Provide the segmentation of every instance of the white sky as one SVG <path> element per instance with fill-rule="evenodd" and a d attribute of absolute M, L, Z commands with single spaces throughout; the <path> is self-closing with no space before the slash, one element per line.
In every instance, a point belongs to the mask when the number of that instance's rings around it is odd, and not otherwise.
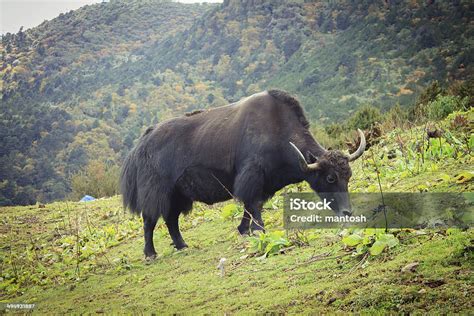
<path fill-rule="evenodd" d="M 40 24 L 45 20 L 51 20 L 60 14 L 76 9 L 87 4 L 99 3 L 103 0 L 0 0 L 0 33 L 4 34 L 8 32 L 15 33 L 23 26 L 25 30 Z M 222 2 L 222 0 L 209 0 L 205 1 L 195 0 L 180 0 L 176 2 L 186 3 L 203 2 Z"/>

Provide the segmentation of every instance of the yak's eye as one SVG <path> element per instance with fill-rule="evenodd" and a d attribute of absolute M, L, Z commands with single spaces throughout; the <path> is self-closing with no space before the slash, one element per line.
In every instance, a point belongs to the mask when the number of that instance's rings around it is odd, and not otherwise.
<path fill-rule="evenodd" d="M 328 183 L 334 183 L 336 180 L 335 176 L 331 175 L 328 175 L 326 180 L 327 180 Z"/>

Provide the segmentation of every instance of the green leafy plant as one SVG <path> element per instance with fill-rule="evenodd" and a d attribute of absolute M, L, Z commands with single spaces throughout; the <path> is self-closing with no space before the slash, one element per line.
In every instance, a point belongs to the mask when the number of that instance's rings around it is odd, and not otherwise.
<path fill-rule="evenodd" d="M 64 218 L 62 225 L 56 227 L 54 240 L 41 243 L 39 238 L 32 237 L 27 244 L 12 248 L 6 257 L 0 259 L 1 268 L 0 275 L 0 290 L 5 291 L 7 295 L 14 295 L 33 285 L 38 285 L 47 287 L 56 284 L 63 284 L 67 282 L 76 282 L 79 277 L 85 276 L 99 268 L 104 260 L 110 266 L 116 266 L 117 270 L 124 269 L 131 269 L 131 264 L 123 259 L 111 261 L 106 254 L 109 249 L 119 245 L 127 239 L 137 236 L 141 225 L 140 219 L 131 217 L 121 218 L 121 209 L 110 210 L 99 207 L 85 211 L 76 210 L 77 218 L 70 218 L 68 214 L 68 204 L 58 203 L 53 212 L 57 212 L 57 218 Z M 91 217 L 86 213 L 91 212 Z M 110 217 L 113 221 L 107 221 Z"/>
<path fill-rule="evenodd" d="M 240 216 L 243 212 L 242 206 L 239 205 L 234 203 L 232 203 L 225 205 L 222 209 L 222 218 L 225 220 L 232 220 Z"/>
<path fill-rule="evenodd" d="M 376 256 L 382 253 L 385 249 L 389 249 L 394 247 L 399 244 L 399 240 L 393 234 L 387 233 L 382 229 L 376 229 L 368 228 L 370 229 L 361 230 L 350 234 L 342 238 L 342 243 L 346 246 L 355 250 L 355 253 L 359 255 L 369 253 L 373 256 Z"/>
<path fill-rule="evenodd" d="M 275 232 L 262 233 L 258 236 L 250 238 L 250 252 L 262 255 L 263 258 L 270 256 L 279 254 L 282 249 L 290 246 L 291 242 L 285 237 L 285 231 L 273 231 Z"/>

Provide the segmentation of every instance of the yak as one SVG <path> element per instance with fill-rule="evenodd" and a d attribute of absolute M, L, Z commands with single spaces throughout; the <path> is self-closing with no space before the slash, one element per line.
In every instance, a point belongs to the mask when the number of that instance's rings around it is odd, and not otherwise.
<path fill-rule="evenodd" d="M 261 211 L 264 202 L 273 196 L 275 192 L 290 184 L 306 181 L 319 196 L 331 200 L 331 208 L 339 215 L 350 214 L 351 210 L 348 192 L 348 182 L 351 176 L 349 163 L 362 155 L 366 144 L 364 135 L 359 129 L 360 145 L 356 151 L 348 156 L 339 151 L 324 149 L 310 134 L 308 121 L 297 99 L 282 90 L 270 90 L 255 94 L 229 105 L 194 112 L 188 115 L 167 120 L 147 129 L 126 158 L 122 169 L 120 183 L 124 207 L 129 208 L 132 213 L 141 214 L 143 219 L 145 244 L 144 251 L 146 258 L 151 259 L 157 257 L 153 242 L 153 232 L 158 219 L 163 217 L 174 245 L 178 250 L 187 247 L 179 228 L 179 215 L 189 213 L 195 200 L 209 204 L 235 198 L 242 202 L 245 210 L 238 229 L 241 234 L 247 234 L 251 230 L 264 230 Z"/>

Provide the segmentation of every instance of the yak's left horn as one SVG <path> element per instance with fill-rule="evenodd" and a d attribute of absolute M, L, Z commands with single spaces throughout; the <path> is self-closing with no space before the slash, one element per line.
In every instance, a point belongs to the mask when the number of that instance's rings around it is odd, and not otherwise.
<path fill-rule="evenodd" d="M 360 137 L 360 144 L 358 149 L 353 153 L 349 155 L 349 161 L 353 161 L 359 158 L 363 153 L 365 149 L 366 145 L 366 141 L 364 133 L 359 129 L 358 128 L 358 132 Z"/>
<path fill-rule="evenodd" d="M 305 172 L 308 172 L 316 170 L 318 167 L 318 162 L 308 164 L 304 156 L 301 152 L 297 147 L 296 145 L 291 142 L 290 143 L 290 144 L 294 150 L 297 155 L 299 162 L 301 170 Z"/>

